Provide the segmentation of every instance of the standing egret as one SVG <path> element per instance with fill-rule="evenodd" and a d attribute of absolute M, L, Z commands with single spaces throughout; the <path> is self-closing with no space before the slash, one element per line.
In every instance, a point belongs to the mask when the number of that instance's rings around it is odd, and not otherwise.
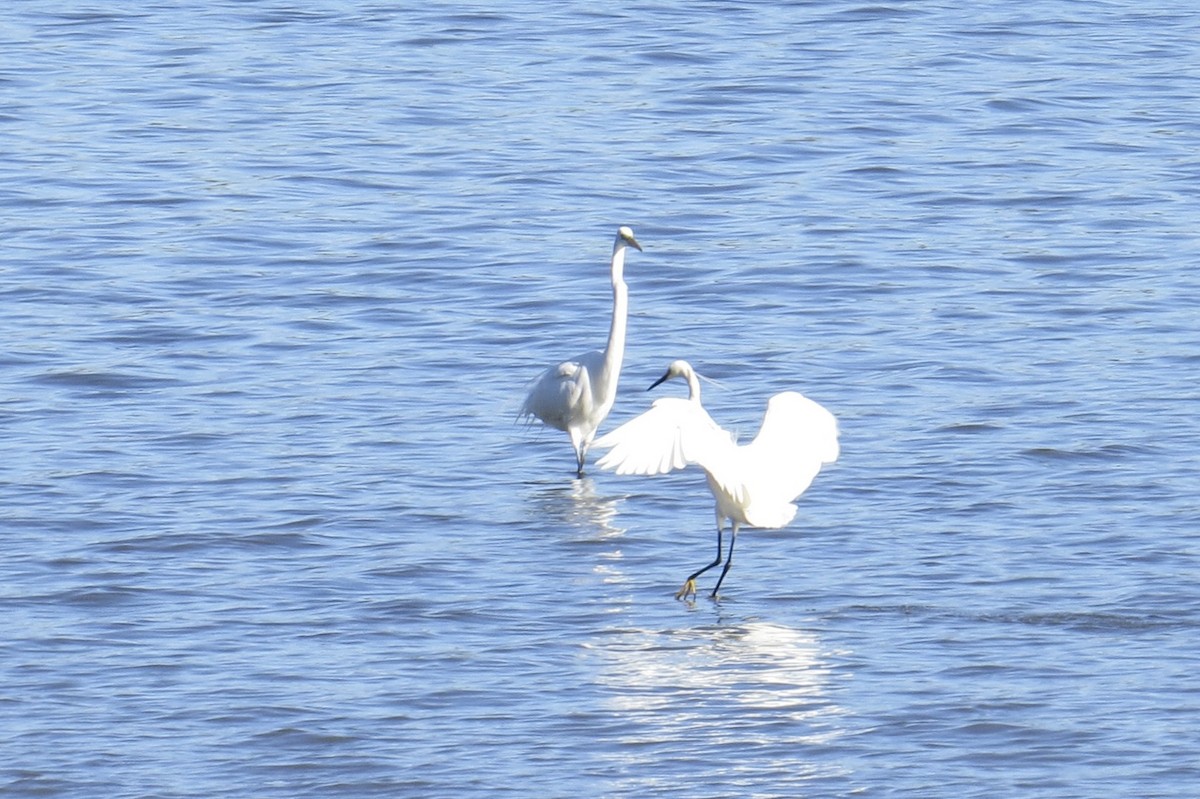
<path fill-rule="evenodd" d="M 597 440 L 595 446 L 609 450 L 596 464 L 619 474 L 661 474 L 696 463 L 705 471 L 709 487 L 716 501 L 717 551 L 715 560 L 689 576 L 675 598 L 696 594 L 695 578 L 722 562 L 722 536 L 725 519 L 730 521 L 731 540 L 725 566 L 710 596 L 715 597 L 730 566 L 739 527 L 781 528 L 790 522 L 796 513 L 794 502 L 807 488 L 824 464 L 835 462 L 839 454 L 837 419 L 821 405 L 795 392 L 784 392 L 771 397 L 759 432 L 753 441 L 742 447 L 707 414 L 700 401 L 700 388 L 696 373 L 686 361 L 676 359 L 651 389 L 672 378 L 683 377 L 689 385 L 689 398 L 667 397 L 655 401 L 650 409 Z"/>
<path fill-rule="evenodd" d="M 545 424 L 568 433 L 577 461 L 577 476 L 582 477 L 587 453 L 598 427 L 608 415 L 615 399 L 625 346 L 628 305 L 628 291 L 623 276 L 626 246 L 642 250 L 629 226 L 620 226 L 613 247 L 610 266 L 613 292 L 613 308 L 609 335 L 605 349 L 588 352 L 549 368 L 537 380 L 527 395 L 520 415 L 536 417 Z"/>

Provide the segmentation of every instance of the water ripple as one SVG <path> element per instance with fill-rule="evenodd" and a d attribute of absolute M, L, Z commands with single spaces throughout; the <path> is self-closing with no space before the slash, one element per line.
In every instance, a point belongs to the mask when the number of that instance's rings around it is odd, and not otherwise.
<path fill-rule="evenodd" d="M 428 6 L 412 11 L 352 2 L 300 9 L 260 6 L 0 11 L 3 211 L 0 514 L 5 536 L 0 721 L 9 757 L 0 782 L 11 796 L 840 796 L 879 793 L 1079 797 L 1194 793 L 1196 477 L 1197 117 L 1188 65 L 1200 36 L 1191 8 L 1034 5 L 757 4 L 726 0 L 707 11 L 672 3 L 634 8 Z M 629 263 L 630 337 L 614 423 L 647 406 L 646 386 L 677 356 L 698 366 L 713 417 L 749 435 L 771 392 L 800 389 L 836 411 L 844 455 L 805 496 L 789 529 L 745 532 L 722 602 L 675 603 L 671 593 L 713 544 L 710 497 L 694 473 L 639 481 L 598 473 L 574 482 L 565 436 L 514 424 L 522 388 L 549 360 L 602 342 L 609 315 L 608 247 L 615 224 L 632 224 L 647 250 Z"/>

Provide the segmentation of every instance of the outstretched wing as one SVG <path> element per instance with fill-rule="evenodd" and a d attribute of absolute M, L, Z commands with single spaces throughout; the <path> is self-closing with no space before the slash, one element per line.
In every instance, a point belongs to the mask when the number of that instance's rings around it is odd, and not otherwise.
<path fill-rule="evenodd" d="M 818 403 L 796 392 L 789 391 L 778 394 L 771 398 L 759 432 L 750 447 L 779 447 L 790 451 L 795 457 L 821 465 L 835 462 L 840 454 L 837 421 L 831 412 Z"/>
<path fill-rule="evenodd" d="M 695 463 L 702 463 L 713 459 L 713 452 L 734 448 L 730 435 L 719 427 L 698 402 L 688 399 L 669 397 L 656 400 L 650 409 L 596 440 L 592 446 L 610 450 L 596 462 L 600 468 L 614 471 L 619 474 L 653 475 L 665 473 Z"/>
<path fill-rule="evenodd" d="M 796 392 L 784 392 L 771 398 L 759 432 L 753 441 L 740 451 L 744 485 L 748 495 L 747 515 L 752 516 L 756 512 L 777 515 L 807 489 L 824 464 L 835 462 L 840 453 L 836 418 L 824 407 Z M 787 514 L 789 521 L 794 510 L 792 506 Z"/>

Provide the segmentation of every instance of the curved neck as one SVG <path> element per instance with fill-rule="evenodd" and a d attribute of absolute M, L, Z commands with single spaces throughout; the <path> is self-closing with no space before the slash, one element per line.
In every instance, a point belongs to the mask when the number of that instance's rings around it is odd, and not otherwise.
<path fill-rule="evenodd" d="M 625 346 L 628 303 L 628 290 L 623 278 L 623 271 L 626 247 L 625 243 L 619 236 L 612 253 L 611 270 L 613 293 L 613 308 L 610 329 L 600 381 L 607 396 L 615 396 L 617 382 L 621 368 Z"/>
<path fill-rule="evenodd" d="M 697 374 L 694 371 L 688 370 L 685 375 L 688 384 L 689 392 L 688 399 L 700 403 L 700 386 Z"/>

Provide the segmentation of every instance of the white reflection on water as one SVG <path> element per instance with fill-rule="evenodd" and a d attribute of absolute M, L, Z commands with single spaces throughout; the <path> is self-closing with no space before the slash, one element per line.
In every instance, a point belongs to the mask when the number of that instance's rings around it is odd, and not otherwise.
<path fill-rule="evenodd" d="M 561 482 L 544 486 L 534 492 L 532 500 L 540 517 L 559 523 L 588 539 L 604 539 L 619 536 L 625 532 L 625 528 L 616 526 L 613 522 L 616 517 L 619 500 L 612 497 L 604 497 L 597 493 L 594 481 L 589 476 L 566 483 Z"/>
<path fill-rule="evenodd" d="M 624 554 L 619 546 L 627 530 L 615 523 L 621 499 L 599 494 L 591 477 L 586 477 L 537 489 L 531 498 L 539 518 L 546 518 L 572 535 L 566 543 L 590 548 L 587 557 L 595 563 L 594 571 L 604 583 L 624 583 L 629 580 L 619 566 Z"/>
<path fill-rule="evenodd" d="M 653 773 L 654 778 L 630 778 L 632 783 L 619 786 L 626 793 L 668 790 L 677 780 L 693 780 L 698 763 L 710 765 L 709 789 L 734 788 L 749 779 L 767 780 L 785 793 L 817 780 L 846 778 L 845 766 L 820 759 L 818 753 L 845 733 L 844 712 L 826 693 L 831 673 L 816 636 L 785 625 L 755 620 L 719 621 L 713 626 L 671 630 L 613 629 L 586 648 L 596 661 L 597 681 L 607 692 L 605 704 L 616 725 L 615 745 L 602 753 L 620 774 Z"/>
<path fill-rule="evenodd" d="M 741 706 L 750 711 L 770 711 L 773 723 L 783 719 L 798 720 L 829 713 L 832 707 L 821 695 L 830 670 L 822 661 L 816 636 L 783 625 L 749 620 L 743 623 L 664 631 L 631 630 L 613 631 L 617 637 L 593 648 L 602 652 L 606 666 L 606 684 L 618 689 L 610 699 L 615 710 L 675 709 L 677 722 L 701 715 L 707 705 Z M 700 703 L 678 703 L 681 698 L 702 699 Z"/>

